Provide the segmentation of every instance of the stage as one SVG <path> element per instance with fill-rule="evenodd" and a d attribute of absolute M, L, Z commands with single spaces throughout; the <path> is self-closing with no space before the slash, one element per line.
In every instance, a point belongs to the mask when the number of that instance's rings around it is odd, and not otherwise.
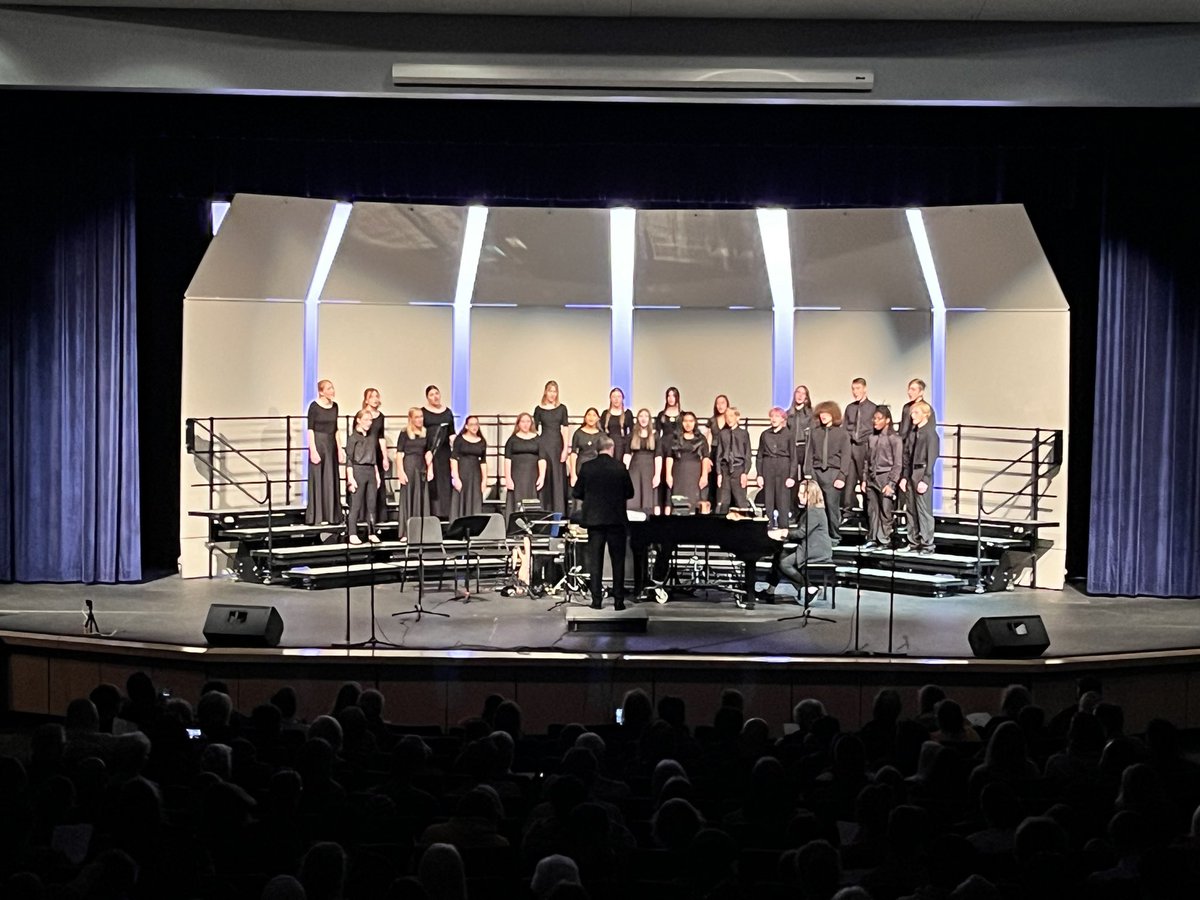
<path fill-rule="evenodd" d="M 1200 723 L 1200 641 L 1195 601 L 1088 597 L 1074 590 L 1029 590 L 938 598 L 896 596 L 892 656 L 888 656 L 888 595 L 863 591 L 858 647 L 866 655 L 854 655 L 855 590 L 839 587 L 835 610 L 825 601 L 813 604 L 813 613 L 835 621 L 777 620 L 801 612 L 793 600 L 742 611 L 722 592 L 661 603 L 631 604 L 625 612 L 593 611 L 581 601 L 551 608 L 558 598 L 501 597 L 490 592 L 457 602 L 449 590 L 426 589 L 424 606 L 450 616 L 391 616 L 414 607 L 417 591 L 388 584 L 375 589 L 377 636 L 397 647 L 346 649 L 346 591 L 307 591 L 229 581 L 172 577 L 134 586 L 0 585 L 0 636 L 6 656 L 8 710 L 61 716 L 68 702 L 104 680 L 120 683 L 139 667 L 150 671 L 158 684 L 194 701 L 205 679 L 226 680 L 240 710 L 264 701 L 283 683 L 297 686 L 303 715 L 325 713 L 341 681 L 352 679 L 382 690 L 398 721 L 452 723 L 477 712 L 484 696 L 493 692 L 518 697 L 533 728 L 566 721 L 608 721 L 624 690 L 641 685 L 657 696 L 672 692 L 708 707 L 721 687 L 739 687 L 755 711 L 778 728 L 799 698 L 816 694 L 848 725 L 864 719 L 879 686 L 912 687 L 935 680 L 980 709 L 993 705 L 1004 683 L 1026 682 L 1046 710 L 1069 702 L 1079 673 L 1102 671 L 1112 696 L 1138 696 L 1139 710 L 1189 724 Z M 1041 615 L 1052 643 L 1043 657 L 1026 660 L 974 659 L 966 635 L 979 616 Z M 201 630 L 213 602 L 277 607 L 285 626 L 279 647 L 270 649 L 207 647 Z M 370 636 L 370 588 L 358 587 L 351 590 L 350 641 L 361 642 Z M 101 636 L 83 636 L 83 599 L 92 598 Z M 645 633 L 609 630 L 644 618 Z"/>
<path fill-rule="evenodd" d="M 836 658 L 855 648 L 853 588 L 839 587 L 834 610 L 827 595 L 813 604 L 812 614 L 835 619 L 831 622 L 777 621 L 801 611 L 790 594 L 751 610 L 738 609 L 729 595 L 715 591 L 660 603 L 631 603 L 623 614 L 612 610 L 610 598 L 601 612 L 591 610 L 582 598 L 553 607 L 562 597 L 504 597 L 485 591 L 462 603 L 448 590 L 425 589 L 424 608 L 450 616 L 391 616 L 414 607 L 418 592 L 390 583 L 375 588 L 376 636 L 402 650 L 430 652 L 432 656 L 454 652 L 572 654 L 683 654 L 701 661 L 706 657 Z M 346 591 L 305 591 L 231 581 L 170 577 L 138 585 L 0 585 L 0 631 L 33 635 L 82 637 L 83 598 L 93 598 L 101 634 L 90 641 L 204 648 L 202 629 L 210 603 L 276 606 L 285 624 L 279 649 L 344 651 L 338 646 L 346 641 Z M 1051 647 L 1039 662 L 1200 649 L 1195 601 L 1088 597 L 1071 588 L 1061 591 L 1018 588 L 1004 593 L 933 598 L 896 595 L 892 650 L 911 661 L 966 661 L 972 656 L 966 635 L 980 616 L 1041 615 L 1051 639 Z M 862 593 L 858 649 L 879 653 L 888 651 L 889 595 L 866 590 Z M 354 587 L 350 597 L 350 642 L 370 637 L 370 588 Z M 645 633 L 620 632 L 620 623 L 646 619 Z"/>

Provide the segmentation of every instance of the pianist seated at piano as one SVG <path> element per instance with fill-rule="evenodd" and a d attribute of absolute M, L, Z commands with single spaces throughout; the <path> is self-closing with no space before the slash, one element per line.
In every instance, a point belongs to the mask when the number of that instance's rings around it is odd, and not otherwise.
<path fill-rule="evenodd" d="M 797 522 L 789 529 L 774 529 L 769 533 L 772 537 L 788 543 L 777 554 L 767 579 L 769 589 L 757 593 L 764 602 L 773 603 L 775 591 L 781 579 L 796 585 L 798 591 L 797 602 L 803 604 L 820 589 L 808 585 L 804 568 L 807 563 L 831 563 L 833 556 L 823 493 L 819 484 L 811 480 L 806 482 L 800 496 L 803 508 Z"/>

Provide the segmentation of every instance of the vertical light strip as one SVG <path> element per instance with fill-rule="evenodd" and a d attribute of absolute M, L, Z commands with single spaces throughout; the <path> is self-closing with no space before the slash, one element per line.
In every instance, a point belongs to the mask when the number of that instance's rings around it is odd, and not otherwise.
<path fill-rule="evenodd" d="M 946 308 L 921 209 L 906 209 L 906 216 L 925 282 L 931 306 L 930 385 L 930 398 L 944 417 L 947 409 L 945 368 L 946 330 Z M 936 484 L 943 484 L 942 461 L 940 457 L 935 467 L 934 478 Z M 941 491 L 934 491 L 934 511 L 941 509 Z M 940 426 L 938 432 L 940 438 L 944 437 L 943 430 Z"/>
<path fill-rule="evenodd" d="M 303 353 L 304 367 L 303 386 L 304 400 L 302 408 L 306 408 L 309 401 L 314 397 L 318 378 L 318 336 L 319 302 L 331 267 L 341 242 L 352 207 L 350 203 L 340 202 L 335 204 L 305 299 Z"/>
<path fill-rule="evenodd" d="M 488 215 L 488 207 L 477 205 L 468 208 L 453 309 L 451 395 L 451 407 L 456 410 L 456 426 L 469 415 L 470 391 L 470 376 L 471 302 L 473 297 Z"/>
<path fill-rule="evenodd" d="M 772 403 L 786 408 L 790 403 L 794 365 L 794 325 L 795 305 L 793 289 L 792 267 L 787 210 L 775 208 L 761 208 L 756 211 L 773 304 Z"/>
<path fill-rule="evenodd" d="M 211 226 L 212 234 L 215 237 L 218 233 L 231 205 L 230 201 L 219 201 L 213 200 L 210 205 Z"/>
<path fill-rule="evenodd" d="M 632 369 L 633 355 L 632 344 L 634 287 L 636 240 L 636 209 L 622 207 L 610 209 L 610 226 L 611 306 L 611 340 L 610 377 L 612 386 L 621 387 L 628 399 L 633 397 Z"/>

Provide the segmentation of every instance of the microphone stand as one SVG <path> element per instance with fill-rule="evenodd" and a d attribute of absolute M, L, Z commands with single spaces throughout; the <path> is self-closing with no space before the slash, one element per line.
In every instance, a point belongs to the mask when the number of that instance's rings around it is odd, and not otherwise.
<path fill-rule="evenodd" d="M 420 498 L 420 521 L 418 541 L 418 591 L 417 602 L 413 609 L 392 613 L 392 617 L 397 617 L 415 614 L 417 623 L 421 620 L 422 615 L 432 615 L 449 618 L 450 614 L 423 609 L 424 581 L 425 570 L 424 565 L 424 537 L 429 487 L 432 480 L 427 472 Z M 435 457 L 444 437 L 446 426 L 443 422 L 438 427 L 434 434 L 430 448 L 431 456 Z M 431 459 L 430 466 L 434 465 Z"/>
<path fill-rule="evenodd" d="M 350 544 L 349 539 L 351 525 L 347 511 L 346 528 L 346 555 L 347 565 L 346 604 L 347 612 L 346 635 L 345 641 L 334 645 L 346 649 L 358 649 L 384 647 L 403 649 L 402 645 L 378 638 L 376 634 L 376 581 L 374 565 L 374 549 L 368 541 L 369 588 L 370 608 L 370 635 L 367 639 L 357 642 L 350 642 L 350 622 L 349 618 L 351 585 L 350 584 Z M 354 523 L 354 533 L 357 534 L 357 523 Z M 358 491 L 363 490 L 363 486 L 359 484 Z"/>

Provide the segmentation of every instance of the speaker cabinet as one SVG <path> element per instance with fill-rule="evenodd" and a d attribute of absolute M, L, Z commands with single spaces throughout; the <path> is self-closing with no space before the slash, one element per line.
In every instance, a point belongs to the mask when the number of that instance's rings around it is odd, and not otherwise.
<path fill-rule="evenodd" d="M 283 631 L 283 621 L 275 607 L 214 604 L 209 608 L 203 632 L 209 646 L 238 647 L 274 647 L 278 645 Z"/>
<path fill-rule="evenodd" d="M 968 641 L 975 657 L 1005 659 L 1036 658 L 1046 651 L 1050 643 L 1044 624 L 1039 615 L 1024 616 L 982 617 L 969 630 Z"/>

